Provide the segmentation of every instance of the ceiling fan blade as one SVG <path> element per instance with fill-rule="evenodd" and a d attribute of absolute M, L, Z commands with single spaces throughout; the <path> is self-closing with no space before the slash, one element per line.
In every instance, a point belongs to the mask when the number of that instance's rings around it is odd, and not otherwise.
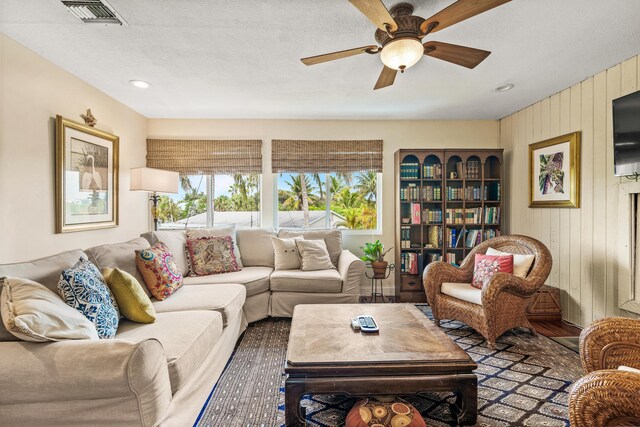
<path fill-rule="evenodd" d="M 502 5 L 512 0 L 459 0 L 422 22 L 421 29 L 423 33 L 435 32 L 487 11 L 494 8 Z M 431 30 L 428 29 L 431 25 Z"/>
<path fill-rule="evenodd" d="M 374 87 L 374 90 L 380 89 L 389 86 L 393 85 L 397 72 L 397 70 L 384 66 L 384 67 Z"/>
<path fill-rule="evenodd" d="M 395 32 L 398 28 L 397 24 L 381 0 L 348 0 L 357 8 L 379 28 L 383 31 L 387 30 L 386 24 L 390 27 L 387 29 L 391 32 Z"/>
<path fill-rule="evenodd" d="M 326 54 L 303 58 L 300 60 L 306 65 L 313 65 L 325 62 L 344 58 L 364 53 L 368 51 L 374 51 L 376 54 L 379 49 L 378 45 L 371 45 L 340 51 L 339 51 Z"/>
<path fill-rule="evenodd" d="M 490 53 L 492 52 L 473 48 L 457 45 L 434 41 L 430 41 L 423 44 L 425 49 L 424 51 L 426 55 L 472 69 L 474 68 L 490 55 Z"/>

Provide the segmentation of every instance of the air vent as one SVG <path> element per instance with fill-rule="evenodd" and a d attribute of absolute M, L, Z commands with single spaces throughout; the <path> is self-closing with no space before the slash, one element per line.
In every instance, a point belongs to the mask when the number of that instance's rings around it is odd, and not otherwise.
<path fill-rule="evenodd" d="M 105 0 L 62 0 L 62 2 L 72 14 L 81 20 L 85 23 L 115 24 L 122 25 L 126 23 Z"/>

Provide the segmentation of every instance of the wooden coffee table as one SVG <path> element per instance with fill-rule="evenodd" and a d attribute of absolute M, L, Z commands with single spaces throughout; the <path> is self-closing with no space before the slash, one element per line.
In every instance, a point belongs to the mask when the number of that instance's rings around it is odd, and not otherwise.
<path fill-rule="evenodd" d="M 285 384 L 285 414 L 287 426 L 305 426 L 300 400 L 303 394 L 332 394 L 356 396 L 391 395 L 405 395 L 431 391 L 449 391 L 455 393 L 457 397 L 455 404 L 451 405 L 451 411 L 459 425 L 475 424 L 477 417 L 477 377 L 472 371 L 477 368 L 477 364 L 417 308 L 408 304 L 327 304 L 321 305 L 299 305 L 295 307 L 288 347 L 285 371 L 288 375 Z M 350 325 L 350 319 L 360 314 L 371 314 L 379 325 L 380 331 L 374 335 L 353 331 Z"/>

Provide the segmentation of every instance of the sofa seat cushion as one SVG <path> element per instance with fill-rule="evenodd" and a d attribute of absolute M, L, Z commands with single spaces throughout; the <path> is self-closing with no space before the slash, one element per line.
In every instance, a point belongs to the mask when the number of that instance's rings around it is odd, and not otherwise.
<path fill-rule="evenodd" d="M 218 312 L 222 315 L 225 328 L 230 321 L 234 319 L 237 314 L 241 312 L 246 298 L 246 289 L 243 285 L 237 284 L 216 284 L 214 285 L 184 286 L 172 295 L 171 298 L 161 301 L 154 300 L 153 305 L 157 313 L 197 310 L 210 310 Z"/>
<path fill-rule="evenodd" d="M 140 324 L 125 320 L 121 322 L 116 338 L 132 342 L 140 342 L 150 338 L 157 339 L 162 345 L 166 355 L 172 393 L 173 395 L 184 386 L 198 369 L 221 336 L 223 328 L 222 315 L 215 311 L 187 311 L 177 312 L 157 313 L 156 321 L 151 324 Z"/>
<path fill-rule="evenodd" d="M 236 229 L 236 242 L 239 248 L 242 258 L 243 267 L 258 266 L 274 267 L 274 249 L 270 237 L 276 235 L 272 227 L 262 228 L 255 228 L 241 227 Z"/>
<path fill-rule="evenodd" d="M 269 278 L 274 268 L 268 267 L 244 267 L 241 271 L 204 276 L 192 277 L 184 277 L 184 285 L 198 285 L 221 284 L 228 284 L 232 283 L 245 285 L 246 291 L 246 296 L 252 296 L 269 290 Z"/>
<path fill-rule="evenodd" d="M 448 283 L 446 282 L 441 284 L 441 293 L 445 294 L 452 297 L 468 302 L 479 305 L 482 305 L 482 293 L 481 289 L 475 288 L 471 284 L 467 283 Z"/>
<path fill-rule="evenodd" d="M 274 271 L 271 276 L 271 290 L 275 292 L 306 292 L 329 293 L 340 293 L 342 290 L 342 278 L 336 269 L 328 269 L 326 270 L 305 271 L 299 270 L 286 270 Z"/>

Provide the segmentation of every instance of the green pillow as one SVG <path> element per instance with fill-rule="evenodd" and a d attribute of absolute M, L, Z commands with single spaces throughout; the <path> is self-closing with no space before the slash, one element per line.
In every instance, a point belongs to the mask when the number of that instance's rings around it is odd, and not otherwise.
<path fill-rule="evenodd" d="M 141 323 L 153 323 L 156 318 L 155 310 L 149 298 L 144 291 L 141 284 L 130 274 L 118 268 L 104 268 L 102 271 L 104 278 L 116 300 L 121 314 L 126 318 L 134 322 Z"/>

